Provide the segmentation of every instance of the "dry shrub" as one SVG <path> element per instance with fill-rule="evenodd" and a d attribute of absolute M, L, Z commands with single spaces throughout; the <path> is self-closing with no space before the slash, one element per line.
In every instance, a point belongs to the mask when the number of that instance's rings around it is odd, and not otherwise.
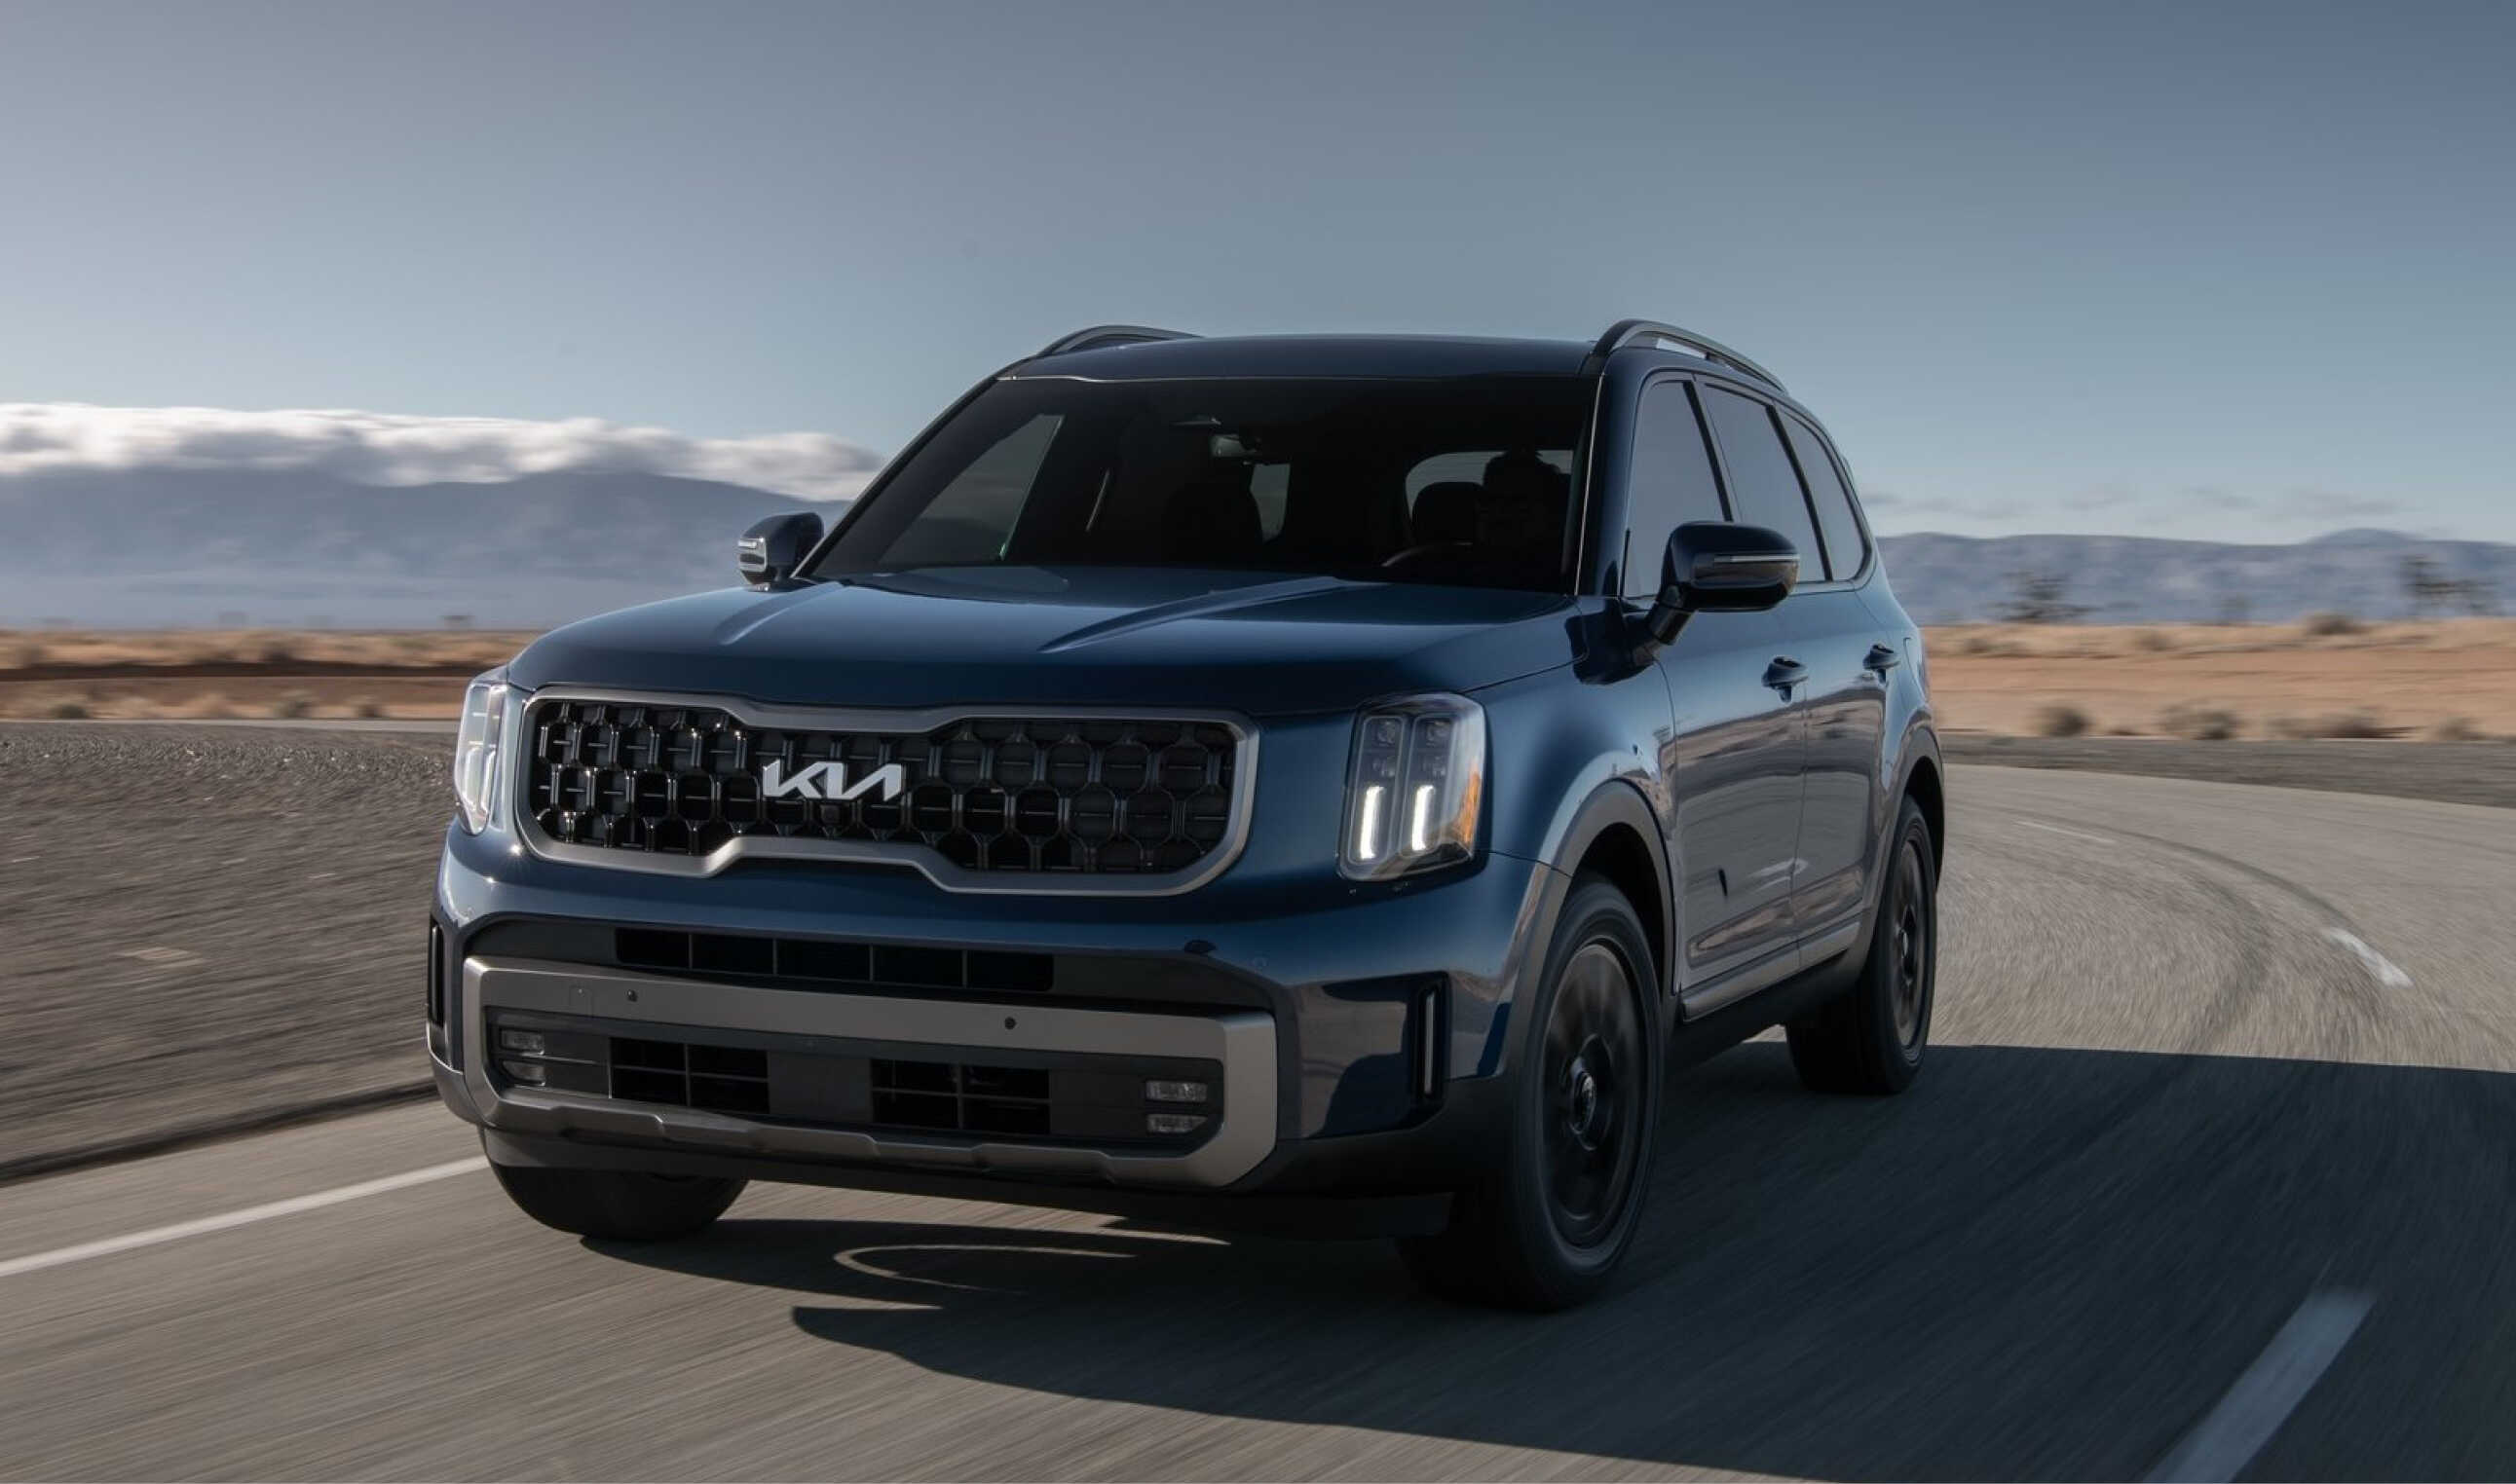
<path fill-rule="evenodd" d="M 2275 736 L 2296 740 L 2321 739 L 2374 739 L 2394 736 L 2397 730 L 2386 725 L 2379 715 L 2367 709 L 2306 717 L 2284 717 L 2273 719 L 2268 727 Z"/>
<path fill-rule="evenodd" d="M 89 706 L 83 701 L 75 699 L 63 699 L 53 703 L 46 714 L 53 720 L 65 721 L 89 720 L 92 714 Z"/>
<path fill-rule="evenodd" d="M 1992 633 L 1976 631 L 1956 637 L 1953 647 L 1956 654 L 1967 657 L 2014 657 L 2026 653 L 2025 647 L 2013 639 Z"/>
<path fill-rule="evenodd" d="M 292 690 L 285 693 L 273 704 L 271 713 L 274 718 L 294 720 L 308 718 L 314 713 L 316 699 L 309 692 L 302 690 Z"/>
<path fill-rule="evenodd" d="M 11 656 L 10 669 L 22 671 L 35 669 L 45 664 L 51 655 L 45 644 L 35 641 L 26 641 L 16 646 Z"/>
<path fill-rule="evenodd" d="M 2242 719 L 2232 711 L 2188 703 L 2181 703 L 2168 708 L 2160 718 L 2160 729 L 2168 735 L 2190 741 L 2218 741 L 2235 738 L 2242 729 Z"/>
<path fill-rule="evenodd" d="M 2076 737 L 2085 733 L 2091 728 L 2091 721 L 2085 713 L 2066 703 L 2050 703 L 2039 707 L 2032 714 L 2031 724 L 2035 735 L 2051 738 Z"/>
<path fill-rule="evenodd" d="M 2136 630 L 2129 636 L 2132 646 L 2140 652 L 2160 653 L 2173 650 L 2176 646 L 2173 637 L 2160 630 L 2144 628 Z"/>
<path fill-rule="evenodd" d="M 2301 623 L 2301 631 L 2309 637 L 2318 638 L 2357 635 L 2367 633 L 2368 626 L 2354 615 L 2344 612 L 2327 610 L 2311 613 Z"/>
<path fill-rule="evenodd" d="M 364 720 L 376 720 L 386 718 L 387 709 L 381 701 L 373 697 L 361 696 L 353 701 L 353 710 L 356 717 Z"/>
<path fill-rule="evenodd" d="M 2487 736 L 2467 718 L 2457 716 L 2445 719 L 2433 724 L 2425 734 L 2427 740 L 2437 742 L 2472 742 L 2488 740 Z"/>
<path fill-rule="evenodd" d="M 253 654 L 254 661 L 265 666 L 281 667 L 296 663 L 301 658 L 296 647 L 288 639 L 273 637 L 263 640 Z"/>

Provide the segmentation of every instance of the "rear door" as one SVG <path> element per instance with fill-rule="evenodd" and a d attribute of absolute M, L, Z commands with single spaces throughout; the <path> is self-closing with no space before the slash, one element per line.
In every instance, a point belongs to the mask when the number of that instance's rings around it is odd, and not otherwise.
<path fill-rule="evenodd" d="M 1859 915 L 1871 896 L 1870 877 L 1881 828 L 1880 803 L 1890 782 L 1882 776 L 1889 671 L 1904 659 L 1899 636 L 1885 628 L 1861 596 L 1871 566 L 1869 544 L 1854 509 L 1838 462 L 1818 430 L 1787 410 L 1779 414 L 1818 527 L 1824 564 L 1822 581 L 1804 567 L 1804 588 L 1790 599 L 1794 651 L 1809 671 L 1806 694 L 1808 744 L 1794 909 L 1813 963 L 1850 945 L 1858 936 Z"/>
<path fill-rule="evenodd" d="M 1678 894 L 1679 986 L 1694 1013 L 1705 1000 L 1734 998 L 1790 970 L 1793 960 L 1792 882 L 1803 759 L 1802 722 L 1788 690 L 1770 683 L 1772 663 L 1782 647 L 1782 620 L 1777 612 L 1708 613 L 1693 616 L 1657 659 L 1670 687 L 1674 723 L 1659 760 L 1672 798 L 1661 815 Z M 1622 571 L 1625 598 L 1648 605 L 1663 584 L 1666 541 L 1677 523 L 1729 518 L 1698 409 L 1699 389 L 1691 378 L 1671 374 L 1645 383 L 1637 411 L 1627 494 L 1628 527 Z"/>

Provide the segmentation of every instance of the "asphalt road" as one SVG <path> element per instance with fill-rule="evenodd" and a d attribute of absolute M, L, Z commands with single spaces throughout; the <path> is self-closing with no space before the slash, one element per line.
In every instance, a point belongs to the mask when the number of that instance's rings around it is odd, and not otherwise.
<path fill-rule="evenodd" d="M 1631 1282 L 1596 1307 L 1545 1320 L 1452 1310 L 1415 1296 L 1382 1247 L 1185 1238 L 1086 1218 L 921 1200 L 757 1187 L 704 1239 L 644 1251 L 580 1243 L 531 1225 L 504 1205 L 461 1128 L 434 1108 L 401 1108 L 10 1186 L 0 1196 L 0 1474 L 16 1477 L 1618 1477 L 1747 1472 L 1841 1478 L 2142 1476 L 2160 1467 L 2262 1477 L 2516 1476 L 2516 814 L 2473 806 L 2110 775 L 1956 769 L 1937 1044 L 1921 1085 L 1900 1100 L 1824 1099 L 1799 1092 L 1773 1042 L 1742 1047 L 1678 1081 Z M 253 1219 L 168 1236 L 163 1227 L 242 1212 Z"/>

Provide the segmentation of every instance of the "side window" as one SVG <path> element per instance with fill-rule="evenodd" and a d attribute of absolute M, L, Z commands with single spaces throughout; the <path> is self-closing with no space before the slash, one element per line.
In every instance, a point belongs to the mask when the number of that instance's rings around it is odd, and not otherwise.
<path fill-rule="evenodd" d="M 1676 525 L 1693 521 L 1719 521 L 1726 518 L 1691 386 L 1681 379 L 1665 379 L 1647 386 L 1639 402 L 1627 488 L 1628 530 L 1623 586 L 1627 598 L 1654 598 L 1670 575 L 1664 569 L 1668 537 Z"/>
<path fill-rule="evenodd" d="M 880 558 L 885 565 L 987 564 L 997 561 L 1031 493 L 1036 476 L 1063 421 L 1061 416 L 1041 413 L 1028 419 L 976 457 L 941 489 L 914 521 L 892 542 Z"/>
<path fill-rule="evenodd" d="M 1261 463 L 1253 466 L 1249 488 L 1259 512 L 1262 540 L 1272 541 L 1279 535 L 1283 527 L 1289 489 L 1290 465 L 1285 463 Z"/>
<path fill-rule="evenodd" d="M 1813 429 L 1795 417 L 1786 415 L 1783 420 L 1815 511 L 1825 547 L 1829 578 L 1841 580 L 1854 576 L 1866 561 L 1866 546 L 1848 493 L 1824 441 Z"/>
<path fill-rule="evenodd" d="M 1785 536 L 1800 553 L 1802 580 L 1813 580 L 1824 570 L 1824 557 L 1807 501 L 1772 412 L 1764 403 L 1716 388 L 1705 388 L 1705 410 L 1718 436 L 1738 520 L 1770 528 Z"/>

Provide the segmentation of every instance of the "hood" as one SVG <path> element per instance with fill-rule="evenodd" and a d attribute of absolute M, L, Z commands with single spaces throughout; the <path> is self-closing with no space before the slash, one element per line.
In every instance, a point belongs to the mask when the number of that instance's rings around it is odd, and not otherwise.
<path fill-rule="evenodd" d="M 913 708 L 961 704 L 1216 707 L 1253 716 L 1345 709 L 1395 691 L 1471 689 L 1572 662 L 1574 602 L 1560 595 L 1166 568 L 984 567 L 933 569 L 824 582 L 783 592 L 732 589 L 635 607 L 566 626 L 538 639 L 511 665 L 511 679 L 530 690 L 558 683 L 743 697 L 783 704 Z"/>

